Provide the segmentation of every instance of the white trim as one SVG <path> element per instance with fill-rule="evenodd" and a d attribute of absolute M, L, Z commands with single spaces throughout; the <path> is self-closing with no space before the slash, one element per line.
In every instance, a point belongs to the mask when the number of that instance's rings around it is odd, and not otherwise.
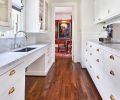
<path fill-rule="evenodd" d="M 55 7 L 67 7 L 65 6 L 69 7 L 73 7 L 72 18 L 72 34 L 73 32 L 72 37 L 72 47 L 73 45 L 72 52 L 72 60 L 75 62 L 79 62 L 79 60 L 77 56 L 79 55 L 76 54 L 77 48 L 76 44 L 77 42 L 76 38 L 77 40 L 76 36 L 77 38 L 77 34 L 73 34 L 76 33 L 77 33 L 77 5 L 78 7 L 77 3 L 73 2 L 68 2 L 70 3 L 66 2 L 68 3 L 53 3 L 52 6 L 52 16 L 51 21 L 52 19 L 52 23 L 51 27 L 52 25 L 51 29 L 52 33 L 51 31 L 52 37 L 51 36 L 52 40 L 52 41 L 54 45 L 53 48 L 53 52 L 54 50 L 53 56 L 55 56 L 55 33 L 54 35 L 55 31 Z M 54 59 L 55 61 L 55 58 Z"/>
<path fill-rule="evenodd" d="M 46 72 L 44 71 L 27 71 L 25 74 L 29 76 L 47 76 Z"/>

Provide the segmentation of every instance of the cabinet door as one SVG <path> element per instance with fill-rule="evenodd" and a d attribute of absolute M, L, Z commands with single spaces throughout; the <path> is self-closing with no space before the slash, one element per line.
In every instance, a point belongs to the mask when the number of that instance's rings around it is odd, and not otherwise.
<path fill-rule="evenodd" d="M 107 0 L 95 0 L 95 19 L 96 23 L 103 21 L 107 16 L 108 13 L 107 12 L 108 5 Z"/>
<path fill-rule="evenodd" d="M 95 0 L 95 21 L 97 22 L 101 20 L 101 8 L 100 10 L 101 6 L 101 0 Z"/>
<path fill-rule="evenodd" d="M 2 26 L 6 27 L 10 26 L 11 22 L 11 11 L 12 5 L 11 0 L 0 0 L 0 26 Z"/>
<path fill-rule="evenodd" d="M 0 100 L 25 100 L 24 96 L 25 98 L 25 72 L 17 82 L 10 86 L 9 87 L 1 96 L 0 94 Z"/>
<path fill-rule="evenodd" d="M 109 20 L 110 19 L 117 17 L 116 16 L 120 15 L 120 10 L 119 3 L 120 5 L 120 0 L 95 0 L 95 19 L 96 23 L 97 23 Z"/>
<path fill-rule="evenodd" d="M 108 12 L 109 16 L 109 17 L 113 17 L 119 15 L 120 13 L 120 0 L 112 0 L 110 1 L 108 0 L 109 6 Z"/>

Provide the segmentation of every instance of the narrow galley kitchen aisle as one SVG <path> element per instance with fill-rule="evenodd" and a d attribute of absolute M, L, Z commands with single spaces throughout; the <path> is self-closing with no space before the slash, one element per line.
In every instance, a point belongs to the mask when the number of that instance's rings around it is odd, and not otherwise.
<path fill-rule="evenodd" d="M 49 72 L 47 77 L 26 77 L 26 99 L 24 100 L 102 100 L 90 77 L 86 69 L 82 69 L 79 63 L 76 64 L 72 62 L 72 59 L 70 58 L 56 57 L 56 61 Z"/>

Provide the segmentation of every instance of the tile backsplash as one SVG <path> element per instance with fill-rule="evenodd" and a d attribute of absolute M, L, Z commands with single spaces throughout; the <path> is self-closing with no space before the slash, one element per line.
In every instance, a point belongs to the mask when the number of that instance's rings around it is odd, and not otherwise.
<path fill-rule="evenodd" d="M 16 44 L 23 46 L 25 45 L 26 42 L 26 45 L 30 45 L 34 44 L 38 43 L 37 44 L 45 42 L 44 43 L 50 42 L 49 34 L 29 34 L 27 35 L 28 37 L 27 42 L 25 38 L 26 37 L 17 37 L 17 43 Z M 14 38 L 0 38 L 0 53 L 6 52 L 7 51 L 11 51 L 9 50 L 13 49 L 14 45 Z"/>
<path fill-rule="evenodd" d="M 0 38 L 0 53 L 8 51 L 14 48 L 14 38 Z M 21 37 L 23 38 L 17 38 L 16 44 L 23 46 L 25 42 L 25 38 Z"/>
<path fill-rule="evenodd" d="M 120 24 L 113 24 L 113 39 L 117 41 L 120 41 Z"/>

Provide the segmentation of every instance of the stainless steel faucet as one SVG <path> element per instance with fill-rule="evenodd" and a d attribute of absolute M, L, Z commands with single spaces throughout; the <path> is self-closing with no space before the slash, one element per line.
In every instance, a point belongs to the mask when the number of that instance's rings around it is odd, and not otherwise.
<path fill-rule="evenodd" d="M 17 38 L 17 35 L 20 33 L 24 33 L 24 34 L 26 41 L 24 42 L 27 42 L 28 36 L 27 37 L 27 32 L 23 31 L 19 31 L 17 32 L 16 33 L 14 39 L 14 48 L 15 50 L 17 43 L 16 45 L 17 40 L 16 42 Z M 25 44 L 26 46 L 26 43 Z"/>

